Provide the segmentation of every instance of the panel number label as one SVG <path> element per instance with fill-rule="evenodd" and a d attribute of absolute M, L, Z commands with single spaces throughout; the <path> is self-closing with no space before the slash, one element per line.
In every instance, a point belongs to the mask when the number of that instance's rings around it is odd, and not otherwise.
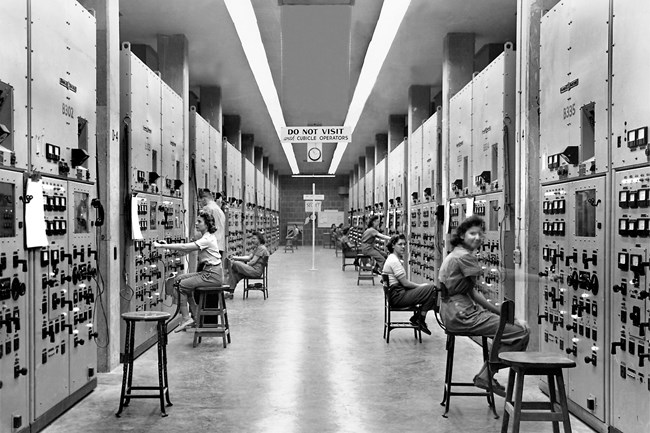
<path fill-rule="evenodd" d="M 74 117 L 74 110 L 72 106 L 65 104 L 67 103 L 62 103 L 62 114 L 65 116 L 73 119 Z"/>
<path fill-rule="evenodd" d="M 575 103 L 563 108 L 563 119 L 566 119 L 571 117 L 575 115 L 576 114 Z"/>

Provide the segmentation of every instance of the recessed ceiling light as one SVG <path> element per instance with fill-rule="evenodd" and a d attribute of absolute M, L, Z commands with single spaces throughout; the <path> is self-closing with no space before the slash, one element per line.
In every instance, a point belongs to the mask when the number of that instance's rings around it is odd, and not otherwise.
<path fill-rule="evenodd" d="M 281 128 L 286 126 L 276 87 L 273 80 L 264 46 L 262 42 L 257 20 L 250 0 L 223 0 L 234 24 L 245 54 L 274 126 L 279 140 L 281 136 Z M 288 143 L 281 144 L 293 174 L 300 173 L 292 145 Z"/>
<path fill-rule="evenodd" d="M 353 132 L 376 81 L 381 68 L 411 1 L 412 0 L 384 0 L 378 21 L 368 48 L 344 124 L 351 127 Z M 347 142 L 337 142 L 332 161 L 328 173 L 335 174 L 348 144 Z"/>

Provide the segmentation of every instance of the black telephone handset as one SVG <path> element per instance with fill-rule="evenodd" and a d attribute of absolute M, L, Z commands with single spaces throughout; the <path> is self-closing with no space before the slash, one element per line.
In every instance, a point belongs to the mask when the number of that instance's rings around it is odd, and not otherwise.
<path fill-rule="evenodd" d="M 102 226 L 104 222 L 105 215 L 104 210 L 104 208 L 100 200 L 96 198 L 94 198 L 91 202 L 91 206 L 96 209 L 98 213 L 95 222 L 95 226 Z"/>

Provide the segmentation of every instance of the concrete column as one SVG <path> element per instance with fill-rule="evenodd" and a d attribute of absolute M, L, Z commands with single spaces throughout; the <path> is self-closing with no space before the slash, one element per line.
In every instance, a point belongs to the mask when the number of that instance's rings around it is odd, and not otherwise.
<path fill-rule="evenodd" d="M 274 166 L 273 164 L 269 164 L 268 171 L 268 180 L 270 184 L 270 196 L 267 200 L 268 204 L 268 207 L 272 210 L 276 210 L 274 202 L 276 195 L 274 191 L 275 179 Z"/>
<path fill-rule="evenodd" d="M 456 93 L 472 79 L 473 71 L 475 36 L 473 33 L 450 33 L 445 36 L 443 44 L 443 59 L 442 82 L 443 101 L 442 124 L 442 202 L 445 203 L 449 200 L 449 177 L 448 173 L 449 161 L 449 109 L 451 97 Z M 446 240 L 446 250 L 451 249 Z"/>
<path fill-rule="evenodd" d="M 243 133 L 245 134 L 241 134 L 241 152 L 244 157 L 251 162 L 254 162 L 254 134 L 249 134 Z"/>
<path fill-rule="evenodd" d="M 253 150 L 253 161 L 255 169 L 255 181 L 254 185 L 255 199 L 255 204 L 261 206 L 264 202 L 264 189 L 258 191 L 258 184 L 262 181 L 259 179 L 262 175 L 261 173 L 263 168 L 262 164 L 263 158 L 263 148 L 259 146 L 255 146 Z"/>
<path fill-rule="evenodd" d="M 158 55 L 154 48 L 149 45 L 143 44 L 131 44 L 131 52 L 137 56 L 141 61 L 153 71 L 159 71 L 159 64 Z"/>
<path fill-rule="evenodd" d="M 388 205 L 388 180 L 389 176 L 388 155 L 389 151 L 388 146 L 388 134 L 380 134 L 375 134 L 375 166 L 382 165 L 384 172 L 383 199 L 375 196 L 375 202 L 379 202 L 384 201 L 383 211 L 384 217 L 384 221 L 387 221 Z"/>
<path fill-rule="evenodd" d="M 246 163 L 246 160 L 253 162 L 254 156 L 254 134 L 241 134 L 241 151 L 242 155 L 241 164 L 241 171 L 242 175 L 241 178 L 242 186 L 241 184 L 242 198 L 245 204 L 250 203 L 254 203 L 254 199 L 252 195 L 247 195 L 247 192 L 252 192 L 247 187 L 247 178 L 250 173 L 246 173 L 251 169 Z M 251 185 L 253 192 L 254 190 L 254 185 Z M 254 174 L 253 179 L 254 181 Z"/>
<path fill-rule="evenodd" d="M 352 203 L 351 207 L 355 212 L 359 205 L 359 168 L 358 164 L 355 164 L 352 171 L 352 179 L 353 191 L 355 195 L 356 199 L 356 201 L 353 200 Z"/>
<path fill-rule="evenodd" d="M 408 131 L 408 137 L 413 137 L 414 132 L 429 118 L 432 113 L 431 96 L 432 90 L 431 86 L 425 85 L 413 85 L 409 87 L 408 94 L 407 133 Z M 410 179 L 408 171 L 409 163 L 409 140 L 405 140 L 403 165 L 404 169 L 403 176 L 403 188 L 401 194 L 403 201 L 403 211 L 405 216 L 409 214 L 409 208 L 411 204 L 408 189 Z M 407 218 L 403 218 L 402 223 L 404 224 Z"/>
<path fill-rule="evenodd" d="M 121 167 L 120 160 L 120 145 L 122 126 L 120 115 L 120 70 L 119 51 L 120 47 L 119 30 L 119 0 L 82 0 L 80 4 L 89 9 L 94 9 L 97 22 L 97 129 L 98 188 L 101 194 L 99 197 L 106 211 L 104 225 L 99 228 L 99 268 L 104 279 L 105 288 L 100 296 L 106 316 L 98 313 L 96 322 L 97 342 L 97 368 L 99 372 L 109 372 L 119 364 L 120 346 L 120 291 L 110 289 L 120 287 L 122 251 L 120 241 L 125 235 L 125 228 L 121 222 L 125 220 L 123 201 L 124 198 L 120 192 Z M 110 209 L 120 209 L 122 212 L 111 212 Z"/>
<path fill-rule="evenodd" d="M 388 145 L 388 134 L 385 133 L 375 134 L 375 162 L 378 162 L 387 157 L 389 152 Z"/>
<path fill-rule="evenodd" d="M 358 168 L 358 176 L 359 180 L 364 179 L 366 171 L 366 165 L 365 156 L 359 157 Z M 359 189 L 359 204 L 362 213 L 365 207 L 369 204 L 365 202 L 365 195 L 366 183 L 364 180 L 363 187 Z"/>
<path fill-rule="evenodd" d="M 430 116 L 432 114 L 431 107 L 431 86 L 425 85 L 413 85 L 409 87 L 408 94 L 408 112 L 407 116 L 408 132 L 408 137 L 411 137 L 414 131 L 418 129 Z"/>
<path fill-rule="evenodd" d="M 265 201 L 261 204 L 264 208 L 268 208 L 269 206 L 270 197 L 267 194 L 267 187 L 269 180 L 269 157 L 262 157 L 262 173 L 264 177 L 264 191 L 262 192 L 262 196 Z"/>
<path fill-rule="evenodd" d="M 407 124 L 406 122 L 407 116 L 402 114 L 400 115 L 390 115 L 389 118 L 388 145 L 388 146 L 391 151 L 397 147 L 404 139 L 406 135 L 406 128 Z"/>
<path fill-rule="evenodd" d="M 200 86 L 199 91 L 199 98 L 201 106 L 200 113 L 203 118 L 210 123 L 210 125 L 220 132 L 223 132 L 223 118 L 221 99 L 221 88 L 217 86 Z"/>
<path fill-rule="evenodd" d="M 279 173 L 276 169 L 273 172 L 273 187 L 276 191 L 275 196 L 275 200 L 274 207 L 275 205 L 275 210 L 279 212 L 280 208 L 279 197 Z"/>
<path fill-rule="evenodd" d="M 515 181 L 515 243 L 521 255 L 521 263 L 515 264 L 515 300 L 517 316 L 525 318 L 531 327 L 531 336 L 529 347 L 533 350 L 538 349 L 539 341 L 537 320 L 535 320 L 539 303 L 538 280 L 537 276 L 539 263 L 539 233 L 538 216 L 540 212 L 539 200 L 527 200 L 539 192 L 539 100 L 539 64 L 540 20 L 545 10 L 552 8 L 559 1 L 555 0 L 518 0 L 517 55 L 516 69 L 517 83 L 515 155 L 516 176 Z"/>
<path fill-rule="evenodd" d="M 232 145 L 239 150 L 241 150 L 241 132 L 240 127 L 241 123 L 241 119 L 239 115 L 223 115 L 223 124 L 222 136 L 227 138 L 228 142 Z"/>

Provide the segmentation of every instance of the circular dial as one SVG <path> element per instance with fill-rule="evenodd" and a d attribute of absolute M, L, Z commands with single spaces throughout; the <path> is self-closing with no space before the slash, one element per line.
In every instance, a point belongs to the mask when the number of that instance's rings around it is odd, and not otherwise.
<path fill-rule="evenodd" d="M 320 159 L 321 155 L 321 150 L 315 147 L 313 147 L 308 150 L 308 156 L 310 160 L 315 161 Z"/>

